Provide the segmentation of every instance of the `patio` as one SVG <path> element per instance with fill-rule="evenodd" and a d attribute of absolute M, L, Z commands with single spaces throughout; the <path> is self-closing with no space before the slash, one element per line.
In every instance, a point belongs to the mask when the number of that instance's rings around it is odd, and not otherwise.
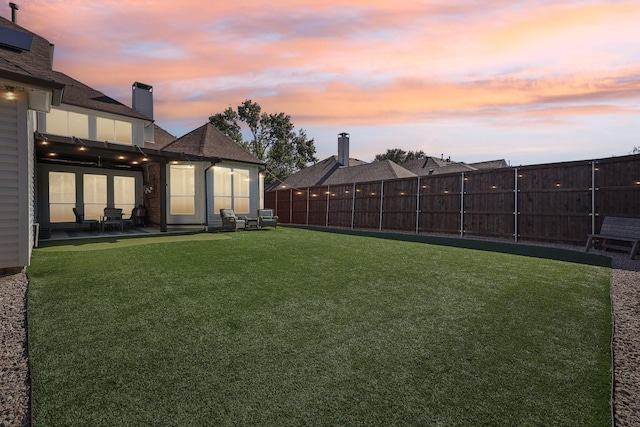
<path fill-rule="evenodd" d="M 76 239 L 85 239 L 111 237 L 132 236 L 145 236 L 190 233 L 200 232 L 206 230 L 204 225 L 178 225 L 174 226 L 167 226 L 167 232 L 162 232 L 159 226 L 134 227 L 128 228 L 123 231 L 115 229 L 106 230 L 103 232 L 99 230 L 90 230 L 86 228 L 80 229 L 57 229 L 51 230 L 50 237 L 46 238 L 40 237 L 39 242 L 46 241 L 58 241 Z"/>

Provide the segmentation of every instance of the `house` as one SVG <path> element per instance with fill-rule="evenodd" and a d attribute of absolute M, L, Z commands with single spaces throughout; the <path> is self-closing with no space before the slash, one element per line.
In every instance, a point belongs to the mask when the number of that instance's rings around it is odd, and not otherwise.
<path fill-rule="evenodd" d="M 336 185 L 362 182 L 397 179 L 417 176 L 416 174 L 391 161 L 387 160 L 369 163 L 349 157 L 349 134 L 342 133 L 338 135 L 338 155 L 331 156 L 293 174 L 280 183 L 272 186 L 267 191 L 286 188 L 303 188 L 324 185 Z"/>
<path fill-rule="evenodd" d="M 11 271 L 29 264 L 35 233 L 34 225 L 36 221 L 35 200 L 35 174 L 34 147 L 35 113 L 48 113 L 52 106 L 58 106 L 61 101 L 64 85 L 54 80 L 52 74 L 53 47 L 46 39 L 25 30 L 8 20 L 0 17 L 0 272 Z"/>
<path fill-rule="evenodd" d="M 18 269 L 27 266 L 38 232 L 45 234 L 50 229 L 74 227 L 75 218 L 72 207 L 83 213 L 86 219 L 100 219 L 105 207 L 115 207 L 127 212 L 144 205 L 148 221 L 166 231 L 170 225 L 196 225 L 215 228 L 221 226 L 219 208 L 234 208 L 238 214 L 250 214 L 262 206 L 264 164 L 208 123 L 178 139 L 158 126 L 153 118 L 153 87 L 137 81 L 132 86 L 132 107 L 127 106 L 68 76 L 52 69 L 53 47 L 47 40 L 22 28 L 13 22 L 0 17 L 0 166 L 0 269 Z"/>
<path fill-rule="evenodd" d="M 405 162 L 399 165 L 389 160 L 379 161 L 369 163 L 349 157 L 349 134 L 342 133 L 338 135 L 338 155 L 331 156 L 290 176 L 280 183 L 273 184 L 266 191 L 290 188 L 295 188 L 299 189 L 323 185 L 336 185 L 385 180 L 450 173 L 457 173 L 485 169 L 491 169 L 509 166 L 505 160 L 498 160 L 468 164 L 461 162 L 453 162 L 449 159 L 429 157 Z"/>

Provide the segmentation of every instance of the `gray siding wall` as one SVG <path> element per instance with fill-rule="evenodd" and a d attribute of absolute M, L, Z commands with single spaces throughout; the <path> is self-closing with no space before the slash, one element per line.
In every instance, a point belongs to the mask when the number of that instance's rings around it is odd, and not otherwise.
<path fill-rule="evenodd" d="M 29 179 L 29 154 L 34 149 L 29 147 L 29 142 L 27 136 L 27 106 L 26 95 L 19 93 L 18 99 L 13 101 L 0 100 L 0 268 L 12 268 L 28 266 L 32 245 L 32 224 L 30 220 L 30 207 L 33 199 L 30 199 L 30 190 L 33 190 L 32 183 Z"/>

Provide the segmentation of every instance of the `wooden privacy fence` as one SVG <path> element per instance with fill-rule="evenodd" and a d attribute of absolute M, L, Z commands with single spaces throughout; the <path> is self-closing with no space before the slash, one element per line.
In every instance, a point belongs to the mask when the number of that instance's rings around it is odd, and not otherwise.
<path fill-rule="evenodd" d="M 536 165 L 371 182 L 301 188 L 280 187 L 265 194 L 265 206 L 276 211 L 280 223 L 319 226 L 400 231 L 418 233 L 451 234 L 462 236 L 481 236 L 501 239 L 558 242 L 570 244 L 584 244 L 589 233 L 598 233 L 603 216 L 640 216 L 640 154 L 590 161 Z"/>

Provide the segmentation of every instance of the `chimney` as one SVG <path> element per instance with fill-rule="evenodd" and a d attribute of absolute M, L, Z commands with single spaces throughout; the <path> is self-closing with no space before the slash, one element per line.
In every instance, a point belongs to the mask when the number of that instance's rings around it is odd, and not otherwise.
<path fill-rule="evenodd" d="M 10 2 L 9 5 L 12 10 L 11 16 L 12 18 L 12 22 L 16 24 L 17 24 L 17 12 L 15 11 L 19 10 L 19 9 L 18 5 L 12 2 Z"/>
<path fill-rule="evenodd" d="M 143 83 L 135 82 L 132 87 L 132 108 L 136 111 L 148 117 L 153 122 L 153 87 Z M 153 123 L 151 123 L 144 128 L 144 142 L 154 142 L 154 127 Z"/>
<path fill-rule="evenodd" d="M 348 167 L 349 165 L 349 133 L 340 133 L 338 136 L 338 163 L 343 166 Z"/>
<path fill-rule="evenodd" d="M 153 120 L 153 87 L 149 85 L 139 82 L 135 82 L 132 87 L 132 108 L 137 111 L 147 116 L 149 119 Z"/>

